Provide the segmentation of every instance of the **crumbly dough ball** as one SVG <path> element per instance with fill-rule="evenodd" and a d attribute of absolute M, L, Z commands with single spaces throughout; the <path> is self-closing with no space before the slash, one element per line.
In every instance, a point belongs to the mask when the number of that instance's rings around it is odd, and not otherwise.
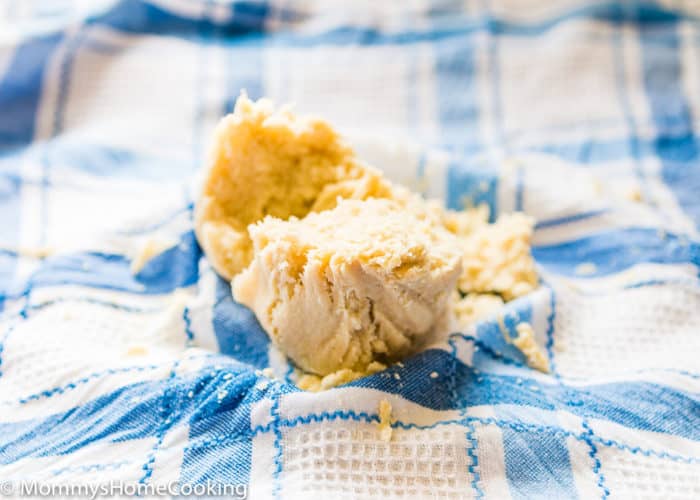
<path fill-rule="evenodd" d="M 269 217 L 249 228 L 254 250 L 252 264 L 232 281 L 234 298 L 252 309 L 274 342 L 300 367 L 309 372 L 326 375 L 345 368 L 364 373 L 371 363 L 398 360 L 415 351 L 448 327 L 450 299 L 461 271 L 461 252 L 458 240 L 441 226 L 419 219 L 398 202 L 384 199 L 341 200 L 334 209 L 287 220 Z"/>
<path fill-rule="evenodd" d="M 302 217 L 310 212 L 332 208 L 339 197 L 361 199 L 390 196 L 391 188 L 378 171 L 361 163 L 328 123 L 319 119 L 296 116 L 284 108 L 276 112 L 271 101 L 263 99 L 253 103 L 243 93 L 237 100 L 234 113 L 223 118 L 216 129 L 201 194 L 195 208 L 195 228 L 198 239 L 214 268 L 225 278 L 230 279 L 245 268 L 252 259 L 252 246 L 246 228 L 268 215 L 283 219 L 293 216 Z"/>

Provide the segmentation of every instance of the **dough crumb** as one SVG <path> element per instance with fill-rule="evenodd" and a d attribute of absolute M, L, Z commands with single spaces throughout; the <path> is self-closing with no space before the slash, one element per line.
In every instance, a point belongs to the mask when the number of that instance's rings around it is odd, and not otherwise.
<path fill-rule="evenodd" d="M 363 377 L 374 374 L 386 369 L 386 365 L 376 361 L 369 364 L 365 371 L 355 371 L 348 369 L 342 369 L 322 377 L 318 375 L 308 373 L 304 373 L 298 378 L 297 385 L 300 389 L 313 392 L 317 392 L 330 389 L 337 386 L 349 383 Z"/>
<path fill-rule="evenodd" d="M 633 202 L 641 202 L 643 199 L 641 189 L 637 186 L 630 188 L 625 194 L 626 199 Z"/>
<path fill-rule="evenodd" d="M 393 431 L 392 424 L 395 421 L 392 417 L 392 407 L 389 401 L 384 399 L 379 402 L 379 419 L 378 426 L 380 434 L 380 439 L 385 442 L 391 441 Z"/>
<path fill-rule="evenodd" d="M 143 242 L 131 261 L 130 270 L 132 275 L 138 274 L 148 262 L 158 255 L 171 248 L 178 245 L 178 241 L 172 238 L 156 237 L 152 237 L 147 239 Z"/>
<path fill-rule="evenodd" d="M 127 357 L 128 356 L 143 356 L 148 354 L 148 350 L 145 346 L 137 345 L 133 345 L 128 348 L 126 352 Z"/>
<path fill-rule="evenodd" d="M 523 322 L 515 326 L 519 336 L 512 340 L 513 345 L 519 349 L 525 356 L 528 366 L 544 373 L 549 373 L 549 363 L 546 355 L 536 341 L 533 327 L 528 323 Z"/>
<path fill-rule="evenodd" d="M 430 373 L 430 378 L 434 379 L 438 378 L 439 374 L 436 372 L 434 371 Z"/>
<path fill-rule="evenodd" d="M 274 379 L 275 378 L 275 374 L 273 369 L 271 367 L 267 367 L 262 370 L 262 375 L 268 378 Z"/>
<path fill-rule="evenodd" d="M 590 262 L 585 262 L 576 266 L 574 271 L 576 275 L 583 276 L 587 276 L 594 275 L 597 271 L 597 267 L 594 263 Z"/>

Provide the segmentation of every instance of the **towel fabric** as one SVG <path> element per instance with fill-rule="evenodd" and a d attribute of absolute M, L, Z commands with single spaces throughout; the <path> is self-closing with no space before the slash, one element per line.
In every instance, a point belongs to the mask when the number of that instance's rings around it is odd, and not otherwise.
<path fill-rule="evenodd" d="M 695 132 L 700 111 L 700 9 L 696 1 L 483 0 L 390 2 L 322 0 L 223 3 L 177 0 L 65 1 L 4 2 L 0 30 L 0 482 L 74 485 L 86 483 L 240 485 L 251 498 L 479 497 L 494 498 L 700 498 L 700 142 Z M 533 293 L 507 305 L 502 315 L 468 329 L 386 371 L 322 393 L 301 392 L 293 384 L 293 369 L 271 345 L 250 311 L 232 301 L 229 285 L 214 274 L 193 237 L 191 214 L 196 177 L 213 127 L 241 91 L 296 104 L 298 112 L 321 114 L 341 129 L 363 158 L 385 170 L 390 177 L 456 208 L 466 203 L 488 203 L 494 215 L 522 209 L 538 219 L 533 246 L 543 284 Z M 537 373 L 508 339 L 519 322 L 530 322 L 551 366 L 550 374 Z M 392 438 L 380 440 L 379 405 L 384 399 L 392 406 Z"/>

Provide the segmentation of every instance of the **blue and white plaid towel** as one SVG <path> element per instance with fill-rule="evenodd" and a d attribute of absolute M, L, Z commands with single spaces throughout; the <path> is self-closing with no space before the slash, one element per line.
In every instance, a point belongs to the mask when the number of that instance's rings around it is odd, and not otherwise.
<path fill-rule="evenodd" d="M 32 482 L 68 485 L 117 481 L 147 485 L 180 483 L 245 485 L 250 498 L 293 497 L 700 498 L 700 163 L 700 8 L 696 1 L 610 2 L 529 0 L 378 2 L 198 2 L 181 0 L 63 1 L 0 2 L 0 474 L 4 489 Z M 321 114 L 340 127 L 366 160 L 385 169 L 389 176 L 459 208 L 465 198 L 490 204 L 494 214 L 522 209 L 538 219 L 533 249 L 543 281 L 537 292 L 506 306 L 505 328 L 529 321 L 550 360 L 550 375 L 528 369 L 521 353 L 505 341 L 496 320 L 484 322 L 382 373 L 318 395 L 297 390 L 288 380 L 291 372 L 248 310 L 233 302 L 228 284 L 214 275 L 193 238 L 191 216 L 193 179 L 212 129 L 242 89 Z M 385 398 L 393 406 L 393 439 L 379 440 L 378 405 Z M 144 246 L 165 250 L 133 275 L 129 265 Z M 273 380 L 261 372 L 269 366 L 277 375 Z"/>

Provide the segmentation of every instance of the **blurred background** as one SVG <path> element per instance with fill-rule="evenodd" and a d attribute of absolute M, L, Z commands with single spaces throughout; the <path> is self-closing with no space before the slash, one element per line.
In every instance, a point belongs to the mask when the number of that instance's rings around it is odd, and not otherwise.
<path fill-rule="evenodd" d="M 244 88 L 252 98 L 267 96 L 280 103 L 294 103 L 298 112 L 320 114 L 338 127 L 364 158 L 387 171 L 390 176 L 458 208 L 467 203 L 488 203 L 493 214 L 522 209 L 544 220 L 636 201 L 631 217 L 661 223 L 678 232 L 695 232 L 700 210 L 697 139 L 694 130 L 700 104 L 699 5 L 694 1 L 491 0 L 383 2 L 369 1 L 210 1 L 200 0 L 4 1 L 0 3 L 0 202 L 5 213 L 18 213 L 0 227 L 0 237 L 11 247 L 124 251 L 124 241 L 104 236 L 105 228 L 128 230 L 189 207 L 193 175 L 203 163 L 211 130 Z M 24 190 L 38 193 L 21 199 L 17 188 L 22 181 Z"/>

